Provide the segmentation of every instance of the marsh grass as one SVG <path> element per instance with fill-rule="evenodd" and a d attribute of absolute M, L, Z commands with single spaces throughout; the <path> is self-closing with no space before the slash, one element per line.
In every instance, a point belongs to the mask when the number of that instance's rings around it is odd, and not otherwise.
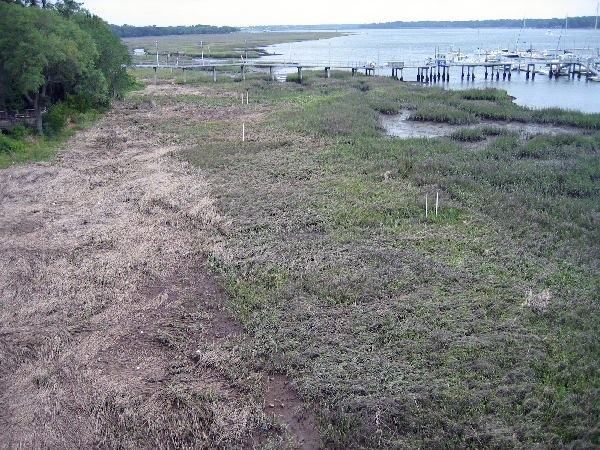
<path fill-rule="evenodd" d="M 325 445 L 332 448 L 511 448 L 534 447 L 538 442 L 552 446 L 597 445 L 600 378 L 598 250 L 599 141 L 591 135 L 519 137 L 499 127 L 457 132 L 460 139 L 394 139 L 383 136 L 377 114 L 408 107 L 421 120 L 471 123 L 490 115 L 481 111 L 501 109 L 506 120 L 553 120 L 593 129 L 596 117 L 555 111 L 536 113 L 511 104 L 502 91 L 466 92 L 431 91 L 381 78 L 324 78 L 308 75 L 302 83 L 266 84 L 260 87 L 261 107 L 277 106 L 278 111 L 262 120 L 263 132 L 254 143 L 238 143 L 205 136 L 203 144 L 186 150 L 182 155 L 208 173 L 219 213 L 232 219 L 232 225 L 205 242 L 205 254 L 230 296 L 227 305 L 253 337 L 239 360 L 243 365 L 258 357 L 268 371 L 287 373 L 304 400 L 316 410 Z M 425 193 L 433 198 L 440 195 L 440 213 L 425 215 Z M 543 308 L 521 306 L 534 303 L 531 292 L 553 292 Z"/>
<path fill-rule="evenodd" d="M 289 32 L 239 33 L 200 35 L 165 36 L 153 36 L 126 38 L 122 41 L 132 50 L 136 48 L 144 48 L 149 54 L 148 58 L 155 54 L 157 41 L 160 55 L 168 53 L 174 58 L 179 54 L 189 56 L 200 57 L 203 49 L 205 57 L 223 57 L 227 54 L 239 59 L 245 53 L 245 39 L 250 57 L 253 52 L 258 56 L 263 51 L 258 48 L 282 42 L 293 42 L 307 40 L 324 39 L 342 35 L 344 33 L 317 31 L 319 32 Z"/>

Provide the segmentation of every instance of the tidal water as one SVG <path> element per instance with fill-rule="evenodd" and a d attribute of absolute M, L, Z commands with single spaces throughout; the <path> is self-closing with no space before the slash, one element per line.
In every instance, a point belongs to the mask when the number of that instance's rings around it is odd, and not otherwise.
<path fill-rule="evenodd" d="M 320 61 L 334 65 L 338 62 L 372 62 L 378 66 L 391 61 L 404 61 L 406 66 L 423 65 L 427 58 L 434 57 L 436 53 L 457 52 L 475 57 L 477 52 L 493 51 L 505 49 L 522 51 L 530 49 L 537 50 L 548 50 L 562 55 L 566 49 L 586 58 L 598 54 L 600 47 L 600 30 L 561 29 L 437 29 L 357 30 L 353 34 L 329 39 L 272 45 L 265 48 L 271 55 L 261 58 L 265 60 L 308 61 Z M 494 87 L 506 90 L 518 104 L 534 108 L 558 107 L 586 112 L 600 113 L 600 82 L 586 81 L 585 76 L 572 78 L 564 77 L 550 79 L 547 75 L 536 74 L 535 79 L 526 79 L 525 72 L 512 71 L 511 79 L 484 79 L 484 68 L 476 69 L 474 81 L 461 78 L 460 68 L 452 68 L 449 82 L 431 83 L 450 89 L 479 88 Z M 417 70 L 405 69 L 403 75 L 405 81 L 416 81 Z M 376 71 L 377 75 L 391 75 L 391 69 L 381 68 Z"/>

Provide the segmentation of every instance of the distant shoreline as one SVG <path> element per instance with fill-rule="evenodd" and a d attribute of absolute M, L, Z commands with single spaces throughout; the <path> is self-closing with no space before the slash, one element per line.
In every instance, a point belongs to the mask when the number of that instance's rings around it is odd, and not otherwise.
<path fill-rule="evenodd" d="M 582 16 L 575 17 L 544 19 L 506 19 L 486 20 L 464 21 L 415 21 L 411 22 L 399 21 L 381 23 L 359 24 L 332 24 L 310 25 L 280 25 L 264 26 L 242 27 L 243 31 L 279 31 L 320 30 L 331 29 L 335 30 L 352 29 L 416 29 L 439 28 L 524 28 L 557 29 L 571 28 L 582 29 L 594 29 L 597 25 L 597 16 Z"/>

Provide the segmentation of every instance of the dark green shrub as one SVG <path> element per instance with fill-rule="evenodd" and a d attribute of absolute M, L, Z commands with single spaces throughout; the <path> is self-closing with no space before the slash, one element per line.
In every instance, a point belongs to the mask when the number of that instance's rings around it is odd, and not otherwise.
<path fill-rule="evenodd" d="M 13 140 L 9 137 L 2 134 L 0 134 L 0 153 L 9 153 L 11 150 L 11 144 Z"/>
<path fill-rule="evenodd" d="M 47 112 L 43 114 L 42 121 L 44 134 L 50 137 L 54 136 L 58 133 L 63 130 L 66 125 L 69 118 L 75 114 L 75 111 L 66 103 L 60 102 L 48 108 Z"/>
<path fill-rule="evenodd" d="M 67 108 L 75 112 L 82 113 L 88 112 L 93 107 L 91 99 L 85 97 L 81 94 L 67 94 Z"/>
<path fill-rule="evenodd" d="M 26 143 L 20 139 L 14 139 L 8 136 L 0 134 L 0 153 L 19 153 L 25 151 L 27 147 Z"/>
<path fill-rule="evenodd" d="M 21 139 L 25 136 L 31 134 L 32 130 L 31 128 L 23 125 L 13 125 L 15 126 L 8 127 L 7 130 L 8 134 L 14 139 Z"/>

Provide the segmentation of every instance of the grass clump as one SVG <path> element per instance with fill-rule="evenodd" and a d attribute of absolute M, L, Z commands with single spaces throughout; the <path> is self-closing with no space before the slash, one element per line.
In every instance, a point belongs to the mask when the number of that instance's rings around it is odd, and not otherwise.
<path fill-rule="evenodd" d="M 456 131 L 451 134 L 451 139 L 463 142 L 476 142 L 481 141 L 486 139 L 485 133 L 481 130 L 469 129 L 461 129 Z"/>
<path fill-rule="evenodd" d="M 477 123 L 479 122 L 478 118 L 469 112 L 461 110 L 451 106 L 442 104 L 442 105 L 429 106 L 418 109 L 410 114 L 410 120 L 446 123 L 453 125 L 465 125 Z"/>

